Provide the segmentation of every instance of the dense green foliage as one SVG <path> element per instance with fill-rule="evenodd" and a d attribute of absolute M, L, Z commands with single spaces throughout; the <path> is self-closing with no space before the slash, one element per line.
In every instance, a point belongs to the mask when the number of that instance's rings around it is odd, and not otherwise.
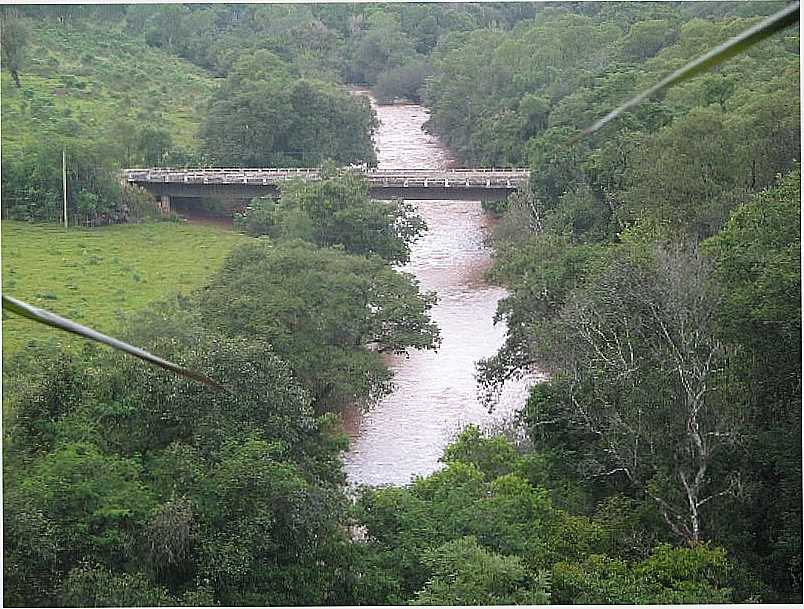
<path fill-rule="evenodd" d="M 383 360 L 383 353 L 404 354 L 408 348 L 433 349 L 439 344 L 439 331 L 428 315 L 436 299 L 435 294 L 420 294 L 415 279 L 390 267 L 409 260 L 410 244 L 421 235 L 426 226 L 410 204 L 373 201 L 368 198 L 368 183 L 363 176 L 337 170 L 330 161 L 322 170 L 321 180 L 290 182 L 281 189 L 280 199 L 256 198 L 235 223 L 239 229 L 260 239 L 234 252 L 200 297 L 201 307 L 210 326 L 234 335 L 256 337 L 270 345 L 285 359 L 312 396 L 318 409 L 332 409 L 350 402 L 371 406 L 391 391 L 391 376 Z"/>
<path fill-rule="evenodd" d="M 390 103 L 399 99 L 407 99 L 420 102 L 422 88 L 426 79 L 430 76 L 432 71 L 428 61 L 421 59 L 414 59 L 409 62 L 385 72 L 377 79 L 377 83 L 372 90 L 379 103 Z"/>
<path fill-rule="evenodd" d="M 756 21 L 752 19 L 713 20 L 689 19 L 682 8 L 665 4 L 625 5 L 602 3 L 579 12 L 571 5 L 545 7 L 536 20 L 520 22 L 511 32 L 489 29 L 449 35 L 439 42 L 432 55 L 434 74 L 426 86 L 425 101 L 432 111 L 430 126 L 467 164 L 520 165 L 529 162 L 540 169 L 532 188 L 547 204 L 582 181 L 608 193 L 621 185 L 624 170 L 632 170 L 627 160 L 629 150 L 654 142 L 649 136 L 672 121 L 677 134 L 702 123 L 712 133 L 722 124 L 737 130 L 711 160 L 722 164 L 727 160 L 745 168 L 737 174 L 755 189 L 769 184 L 775 174 L 761 168 L 784 159 L 789 167 L 790 150 L 775 151 L 775 147 L 788 145 L 798 125 L 797 66 L 797 34 L 785 32 L 725 64 L 716 72 L 672 88 L 661 101 L 652 101 L 634 109 L 618 124 L 587 143 L 568 147 L 567 134 L 587 126 L 625 98 Z M 710 137 L 654 140 L 691 182 L 689 186 L 665 164 L 649 163 L 660 180 L 632 177 L 646 188 L 695 188 L 706 179 L 723 188 L 724 170 L 695 178 L 696 158 L 719 144 Z M 696 107 L 719 109 L 723 118 L 713 123 L 686 114 Z M 735 86 L 750 74 L 751 89 Z M 671 152 L 668 145 L 678 146 L 681 140 L 689 148 Z M 727 159 L 731 146 L 737 146 L 738 158 Z M 746 5 L 770 12 L 772 5 Z M 640 152 L 633 160 L 653 158 Z M 641 203 L 659 204 L 643 197 Z M 751 174 L 752 160 L 759 165 Z"/>
<path fill-rule="evenodd" d="M 551 462 L 550 488 L 585 515 L 623 492 L 642 512 L 635 534 L 650 544 L 656 538 L 688 543 L 708 540 L 725 547 L 741 566 L 741 592 L 767 600 L 800 599 L 801 574 L 800 333 L 800 136 L 798 31 L 788 30 L 702 76 L 669 90 L 662 98 L 646 102 L 587 140 L 573 136 L 631 95 L 779 7 L 745 3 L 736 14 L 729 7 L 600 4 L 581 11 L 568 5 L 545 8 L 534 22 L 523 22 L 510 32 L 484 30 L 447 36 L 435 47 L 425 99 L 432 109 L 430 128 L 448 142 L 465 163 L 531 166 L 530 191 L 509 200 L 496 232 L 493 277 L 511 287 L 497 313 L 510 329 L 503 349 L 480 366 L 480 377 L 490 404 L 504 380 L 538 366 L 553 373 L 549 382 L 535 387 L 522 417 L 534 445 Z"/>
<path fill-rule="evenodd" d="M 621 475 L 652 500 L 674 534 L 686 542 L 699 542 L 703 537 L 702 529 L 708 510 L 724 509 L 723 496 L 733 490 L 733 463 L 712 470 L 737 443 L 744 405 L 733 353 L 716 338 L 713 320 L 720 296 L 712 289 L 706 264 L 694 252 L 657 248 L 632 252 L 612 252 L 605 267 L 593 275 L 585 285 L 572 291 L 554 319 L 533 328 L 533 356 L 558 372 L 552 384 L 560 389 L 559 397 L 532 400 L 528 414 L 533 427 L 555 420 L 557 408 L 565 412 L 562 424 L 593 436 L 585 441 L 587 475 Z"/>
<path fill-rule="evenodd" d="M 243 339 L 229 339 L 189 328 L 201 327 L 191 313 L 174 306 L 168 318 L 165 311 L 140 319 L 132 340 L 226 381 L 230 392 L 219 393 L 117 356 L 99 355 L 51 362 L 53 371 L 15 405 L 13 432 L 6 440 L 5 508 L 6 600 L 9 604 L 79 604 L 124 605 L 134 602 L 123 577 L 148 580 L 136 604 L 174 597 L 168 604 L 183 604 L 190 593 L 194 604 L 256 604 L 325 604 L 326 555 L 339 556 L 337 545 L 345 540 L 337 525 L 342 481 L 337 455 L 343 444 L 332 431 L 332 420 L 314 417 L 306 394 L 295 386 L 285 364 L 266 347 Z"/>
<path fill-rule="evenodd" d="M 744 353 L 741 367 L 751 394 L 745 420 L 746 452 L 754 456 L 747 463 L 745 475 L 758 488 L 743 508 L 741 517 L 745 527 L 759 532 L 756 544 L 747 544 L 745 551 L 757 554 L 763 580 L 775 589 L 783 591 L 801 584 L 802 563 L 801 492 L 801 238 L 800 234 L 801 174 L 799 168 L 789 174 L 775 187 L 754 197 L 752 201 L 736 209 L 723 231 L 703 245 L 714 259 L 716 278 L 725 295 L 718 311 L 722 339 L 742 347 Z M 736 544 L 743 544 L 747 540 L 736 530 L 731 533 Z"/>
<path fill-rule="evenodd" d="M 234 251 L 201 295 L 201 308 L 206 323 L 231 335 L 252 337 L 272 346 L 276 353 L 291 364 L 293 371 L 311 393 L 319 407 L 333 407 L 345 402 L 374 402 L 389 392 L 390 376 L 382 360 L 382 353 L 404 353 L 407 348 L 434 348 L 439 332 L 427 314 L 435 300 L 435 295 L 421 296 L 412 277 L 393 270 L 381 258 L 356 256 L 331 248 L 318 249 L 302 241 L 291 241 L 281 244 L 259 239 Z"/>
<path fill-rule="evenodd" d="M 0 48 L 3 64 L 8 70 L 17 88 L 20 88 L 19 72 L 22 68 L 26 53 L 29 33 L 26 25 L 15 12 L 9 10 L 5 13 L 0 34 Z"/>
<path fill-rule="evenodd" d="M 367 542 L 405 597 L 414 596 L 416 604 L 472 604 L 611 603 L 726 602 L 734 599 L 729 588 L 732 566 L 723 551 L 702 545 L 689 549 L 659 545 L 636 559 L 623 550 L 622 531 L 605 511 L 593 517 L 575 516 L 555 506 L 545 486 L 544 456 L 519 449 L 502 437 L 489 437 L 470 427 L 445 451 L 446 468 L 405 488 L 386 488 L 365 492 L 356 505 L 357 518 L 366 528 Z"/>
<path fill-rule="evenodd" d="M 4 216 L 11 219 L 39 222 L 64 220 L 64 192 L 63 177 L 68 180 L 67 199 L 67 216 L 70 224 L 81 226 L 93 226 L 134 221 L 153 216 L 156 210 L 153 197 L 146 191 L 135 186 L 121 183 L 114 163 L 102 147 L 95 148 L 75 145 L 70 148 L 70 160 L 63 175 L 63 148 L 45 144 L 21 151 L 20 161 L 4 164 L 2 179 L 2 191 L 4 202 Z"/>
<path fill-rule="evenodd" d="M 377 201 L 369 198 L 367 181 L 363 177 L 348 173 L 335 174 L 331 167 L 324 170 L 323 179 L 311 182 L 292 182 L 282 188 L 279 200 L 268 197 L 255 199 L 235 221 L 235 226 L 247 234 L 254 236 L 267 235 L 276 240 L 303 239 L 324 247 L 341 247 L 348 253 L 360 255 L 376 255 L 391 263 L 408 262 L 411 245 L 427 228 L 410 203 Z"/>
<path fill-rule="evenodd" d="M 445 451 L 442 470 L 402 487 L 348 489 L 340 458 L 346 446 L 335 411 L 346 402 L 370 406 L 391 387 L 383 354 L 438 346 L 438 330 L 428 314 L 436 298 L 391 265 L 405 262 L 424 225 L 408 205 L 370 202 L 364 180 L 328 167 L 321 182 L 289 183 L 278 200 L 255 199 L 236 225 L 251 237 L 217 235 L 201 269 L 184 270 L 188 253 L 171 224 L 145 228 L 141 241 L 117 227 L 61 234 L 10 224 L 4 235 L 4 286 L 81 320 L 91 301 L 103 300 L 105 324 L 123 307 L 163 299 L 127 321 L 125 339 L 217 380 L 227 388 L 219 392 L 93 347 L 41 346 L 6 362 L 14 383 L 4 418 L 4 593 L 11 606 L 720 603 L 750 601 L 800 602 L 802 581 L 799 34 L 789 29 L 708 73 L 643 104 L 587 140 L 572 137 L 627 97 L 781 6 L 780 3 L 605 3 L 434 5 L 175 5 L 27 7 L 3 12 L 3 197 L 7 218 L 59 220 L 61 149 L 68 148 L 71 217 L 90 224 L 148 213 L 148 197 L 121 189 L 113 173 L 122 165 L 190 163 L 303 165 L 373 163 L 371 108 L 336 88 L 342 82 L 369 84 L 381 100 L 422 98 L 432 111 L 429 126 L 467 164 L 530 166 L 531 187 L 499 206 L 491 277 L 510 288 L 496 315 L 509 326 L 505 345 L 479 367 L 480 388 L 491 405 L 504 380 L 540 367 L 551 376 L 534 387 L 516 422 L 516 439 L 467 427 Z M 92 269 L 120 279 L 112 294 L 78 283 Z M 46 268 L 64 289 L 36 285 Z"/>
<path fill-rule="evenodd" d="M 269 51 L 258 51 L 253 56 L 239 59 L 229 72 L 223 84 L 213 95 L 200 135 L 205 153 L 214 164 L 227 167 L 236 166 L 259 167 L 318 166 L 327 158 L 341 165 L 360 162 L 376 163 L 371 136 L 376 123 L 367 100 L 355 97 L 319 81 L 300 79 L 298 72 Z"/>
<path fill-rule="evenodd" d="M 308 78 L 375 84 L 382 75 L 412 61 L 426 57 L 443 35 L 456 30 L 466 31 L 481 27 L 508 27 L 520 20 L 533 16 L 536 10 L 533 4 L 485 3 L 476 5 L 422 4 L 359 4 L 335 7 L 324 4 L 300 5 L 240 5 L 149 7 L 129 7 L 125 12 L 125 19 L 130 28 L 141 33 L 150 45 L 169 50 L 218 75 L 226 75 L 239 56 L 249 56 L 260 50 L 267 50 L 298 67 L 302 76 Z"/>

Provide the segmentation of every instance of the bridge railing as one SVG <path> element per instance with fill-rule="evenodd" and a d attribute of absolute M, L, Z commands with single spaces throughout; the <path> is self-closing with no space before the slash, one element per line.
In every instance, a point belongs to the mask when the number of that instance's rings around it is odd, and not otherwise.
<path fill-rule="evenodd" d="M 316 168 L 130 168 L 123 170 L 125 174 L 144 173 L 154 174 L 171 173 L 192 173 L 196 174 L 205 173 L 264 173 L 287 174 L 317 174 L 320 170 Z M 370 174 L 377 173 L 391 173 L 400 174 L 419 173 L 423 174 L 436 173 L 450 174 L 455 173 L 488 173 L 511 174 L 529 174 L 530 170 L 526 168 L 451 168 L 447 169 L 427 168 L 373 168 L 365 170 L 353 168 L 355 172 Z"/>
<path fill-rule="evenodd" d="M 357 169 L 353 170 L 365 176 L 373 187 L 457 187 L 516 188 L 529 180 L 529 169 L 507 168 L 410 169 L 397 168 L 391 169 Z M 300 178 L 311 181 L 320 180 L 319 168 L 198 168 L 184 169 L 162 168 L 125 169 L 126 180 L 130 182 L 145 183 L 238 184 L 270 185 Z"/>

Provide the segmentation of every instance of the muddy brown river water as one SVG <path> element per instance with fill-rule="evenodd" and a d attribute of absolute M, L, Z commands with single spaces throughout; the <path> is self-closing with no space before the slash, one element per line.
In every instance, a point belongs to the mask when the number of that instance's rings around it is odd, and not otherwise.
<path fill-rule="evenodd" d="M 367 413 L 354 408 L 344 413 L 344 425 L 351 439 L 350 449 L 344 459 L 350 485 L 406 484 L 415 476 L 430 474 L 441 467 L 439 460 L 445 447 L 462 427 L 470 423 L 486 426 L 508 418 L 526 401 L 528 381 L 512 382 L 505 387 L 499 404 L 491 415 L 478 401 L 474 366 L 477 361 L 495 353 L 505 338 L 505 325 L 492 323 L 498 300 L 506 295 L 505 289 L 485 283 L 483 274 L 490 264 L 490 253 L 483 242 L 491 229 L 491 220 L 477 201 L 414 201 L 418 212 L 427 221 L 428 233 L 413 245 L 411 259 L 402 269 L 415 275 L 423 291 L 435 291 L 439 298 L 431 314 L 441 330 L 442 343 L 438 351 L 413 351 L 390 360 L 396 390 Z M 448 151 L 437 139 L 421 130 L 429 115 L 423 106 L 406 104 L 375 106 L 380 124 L 375 140 L 380 168 L 445 168 L 453 164 Z"/>

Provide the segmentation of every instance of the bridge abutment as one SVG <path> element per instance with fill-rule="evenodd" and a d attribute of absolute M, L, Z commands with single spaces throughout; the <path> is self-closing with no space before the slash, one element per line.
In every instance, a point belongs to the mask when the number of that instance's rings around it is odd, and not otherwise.
<path fill-rule="evenodd" d="M 158 203 L 160 211 L 164 215 L 169 215 L 171 211 L 171 197 L 165 194 L 159 195 Z"/>

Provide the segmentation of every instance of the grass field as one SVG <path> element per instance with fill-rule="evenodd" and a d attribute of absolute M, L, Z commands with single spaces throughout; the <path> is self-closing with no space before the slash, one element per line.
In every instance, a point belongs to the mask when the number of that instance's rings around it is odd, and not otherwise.
<path fill-rule="evenodd" d="M 2 285 L 4 293 L 67 317 L 106 333 L 115 333 L 122 316 L 145 308 L 150 303 L 174 292 L 189 293 L 220 267 L 225 257 L 234 245 L 249 239 L 242 235 L 216 227 L 169 223 L 121 225 L 93 229 L 62 228 L 57 225 L 34 225 L 4 220 L 2 224 Z M 82 339 L 44 327 L 22 318 L 4 314 L 3 327 L 3 359 L 35 340 L 65 345 L 74 344 Z"/>

